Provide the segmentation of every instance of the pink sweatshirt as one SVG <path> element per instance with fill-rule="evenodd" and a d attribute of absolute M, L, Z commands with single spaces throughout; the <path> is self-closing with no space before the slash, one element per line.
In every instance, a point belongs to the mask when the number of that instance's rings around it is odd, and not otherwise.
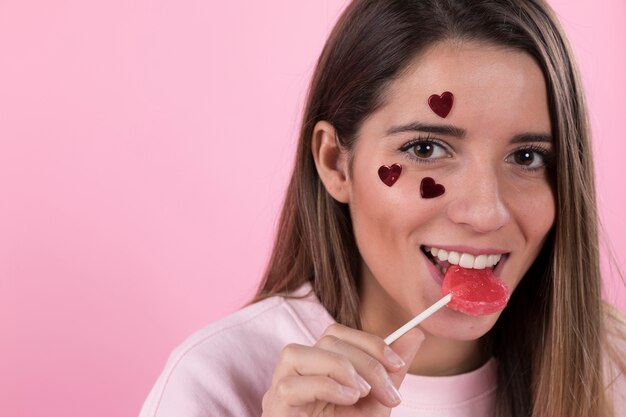
<path fill-rule="evenodd" d="M 247 307 L 195 333 L 172 353 L 164 370 L 144 403 L 139 417 L 261 416 L 262 397 L 269 387 L 276 362 L 283 347 L 290 343 L 313 345 L 334 320 L 313 294 L 309 284 L 304 284 L 295 295 L 309 295 L 302 299 L 288 299 L 281 297 L 272 297 Z M 494 358 L 480 368 L 467 374 L 444 377 L 429 377 L 407 374 L 399 390 L 403 399 L 402 404 L 392 410 L 391 416 L 470 417 L 492 416 L 495 401 L 497 364 Z"/>

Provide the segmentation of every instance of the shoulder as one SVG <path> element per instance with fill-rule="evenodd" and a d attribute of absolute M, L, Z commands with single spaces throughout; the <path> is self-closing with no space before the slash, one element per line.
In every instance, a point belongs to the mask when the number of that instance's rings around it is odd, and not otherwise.
<path fill-rule="evenodd" d="M 261 399 L 270 384 L 275 364 L 284 346 L 290 343 L 313 345 L 324 329 L 334 321 L 305 285 L 294 294 L 295 298 L 275 296 L 250 305 L 194 333 L 172 352 L 163 371 L 145 403 L 140 417 L 190 416 L 209 415 L 234 416 L 259 415 Z"/>
<path fill-rule="evenodd" d="M 626 315 L 611 305 L 605 303 L 604 308 L 604 319 L 606 335 L 605 346 L 605 356 L 604 361 L 605 379 L 610 401 L 616 406 L 626 404 Z"/>

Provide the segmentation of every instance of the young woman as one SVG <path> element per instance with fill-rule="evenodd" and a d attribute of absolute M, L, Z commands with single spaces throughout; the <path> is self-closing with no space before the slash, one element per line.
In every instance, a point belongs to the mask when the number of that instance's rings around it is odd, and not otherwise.
<path fill-rule="evenodd" d="M 616 416 L 626 408 L 624 319 L 601 301 L 593 168 L 584 98 L 570 50 L 550 8 L 540 0 L 354 0 L 340 18 L 319 59 L 306 106 L 295 165 L 269 266 L 254 302 L 233 315 L 202 330 L 177 349 L 143 407 L 142 416 L 577 416 Z M 476 316 L 445 307 L 388 347 L 383 338 L 441 298 L 444 273 L 455 266 L 470 278 L 484 276 L 507 287 L 511 294 L 505 309 Z"/>

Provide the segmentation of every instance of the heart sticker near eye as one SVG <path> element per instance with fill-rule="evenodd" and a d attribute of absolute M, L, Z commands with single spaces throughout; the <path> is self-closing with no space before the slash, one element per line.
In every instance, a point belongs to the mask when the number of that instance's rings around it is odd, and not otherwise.
<path fill-rule="evenodd" d="M 378 174 L 383 183 L 390 187 L 397 181 L 400 175 L 402 170 L 402 166 L 396 163 L 392 164 L 394 165 L 389 166 L 385 165 L 381 166 L 378 170 Z"/>
<path fill-rule="evenodd" d="M 433 112 L 439 116 L 443 118 L 447 117 L 447 116 L 451 110 L 454 101 L 454 97 L 452 93 L 446 91 L 440 95 L 434 94 L 429 97 L 428 103 Z"/>
<path fill-rule="evenodd" d="M 420 191 L 422 198 L 435 198 L 444 194 L 446 188 L 441 184 L 437 184 L 433 178 L 429 177 L 426 177 L 422 179 L 420 186 Z"/>

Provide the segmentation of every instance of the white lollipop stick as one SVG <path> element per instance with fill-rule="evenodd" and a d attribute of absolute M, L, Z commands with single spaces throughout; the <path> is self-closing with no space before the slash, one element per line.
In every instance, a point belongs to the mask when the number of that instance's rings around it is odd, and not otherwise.
<path fill-rule="evenodd" d="M 410 330 L 415 327 L 424 320 L 440 309 L 451 301 L 452 297 L 452 293 L 450 293 L 445 296 L 401 327 L 385 338 L 384 341 L 387 345 L 391 344 Z"/>

